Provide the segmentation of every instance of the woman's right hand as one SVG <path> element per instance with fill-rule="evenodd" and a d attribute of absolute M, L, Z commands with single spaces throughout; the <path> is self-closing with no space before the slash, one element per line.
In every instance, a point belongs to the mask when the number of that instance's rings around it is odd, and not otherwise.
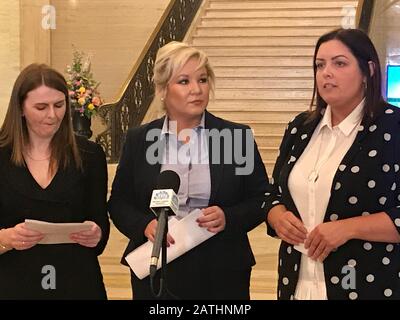
<path fill-rule="evenodd" d="M 155 240 L 155 236 L 157 227 L 157 219 L 153 219 L 147 226 L 144 232 L 144 235 L 152 242 L 156 241 Z M 169 233 L 167 233 L 167 247 L 171 246 L 170 245 L 175 243 L 175 241 Z"/>
<path fill-rule="evenodd" d="M 280 239 L 290 244 L 297 245 L 304 242 L 307 237 L 307 230 L 301 220 L 295 216 L 292 212 L 287 210 L 284 205 L 277 205 L 270 210 L 268 214 L 268 222 L 276 232 Z"/>
<path fill-rule="evenodd" d="M 2 229 L 1 233 L 3 238 L 2 243 L 4 246 L 18 250 L 25 250 L 31 248 L 36 245 L 39 241 L 43 239 L 44 235 L 40 232 L 29 229 L 25 227 L 25 223 L 21 223 L 11 228 Z"/>

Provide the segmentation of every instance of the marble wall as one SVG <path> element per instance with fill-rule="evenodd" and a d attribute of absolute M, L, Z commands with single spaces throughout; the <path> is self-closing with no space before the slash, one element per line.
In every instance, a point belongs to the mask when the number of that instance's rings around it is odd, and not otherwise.
<path fill-rule="evenodd" d="M 12 0 L 10 1 L 2 1 L 0 8 L 0 78 L 0 124 L 2 124 L 7 108 L 13 84 L 20 70 L 20 21 L 19 0 Z"/>
<path fill-rule="evenodd" d="M 383 80 L 382 89 L 385 96 L 386 94 L 386 72 L 387 64 L 400 64 L 400 0 L 378 0 L 376 2 L 370 28 L 370 36 L 376 47 L 381 61 L 381 65 L 383 76 Z"/>

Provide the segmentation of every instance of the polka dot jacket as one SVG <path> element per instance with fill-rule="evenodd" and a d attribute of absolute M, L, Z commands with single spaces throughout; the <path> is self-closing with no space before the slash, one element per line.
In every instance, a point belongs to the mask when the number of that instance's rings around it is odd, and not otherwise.
<path fill-rule="evenodd" d="M 331 189 L 331 195 L 324 218 L 324 222 L 349 218 L 383 211 L 387 213 L 400 233 L 400 109 L 387 105 L 379 116 L 373 122 L 367 123 L 365 117 L 359 127 L 359 131 L 354 142 L 342 160 L 335 174 Z M 400 299 L 400 248 L 398 244 L 384 243 L 352 239 L 330 254 L 324 261 L 324 270 L 328 299 Z M 302 113 L 289 123 L 280 147 L 280 152 L 274 169 L 272 181 L 274 192 L 267 194 L 265 202 L 272 205 L 283 204 L 298 217 L 300 217 L 288 189 L 288 176 L 295 163 L 305 149 L 321 117 L 311 121 L 305 121 L 308 113 Z M 293 299 L 298 279 L 301 254 L 289 244 L 282 240 L 279 252 L 278 270 L 279 274 L 278 287 L 278 299 Z M 276 236 L 275 231 L 267 223 L 268 235 Z"/>

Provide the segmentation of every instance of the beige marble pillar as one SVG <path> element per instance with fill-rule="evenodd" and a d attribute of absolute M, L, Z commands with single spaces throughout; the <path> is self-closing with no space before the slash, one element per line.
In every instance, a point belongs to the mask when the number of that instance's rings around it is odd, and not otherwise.
<path fill-rule="evenodd" d="M 55 7 L 51 6 L 51 0 L 20 0 L 20 28 L 21 36 L 20 40 L 21 48 L 21 69 L 34 62 L 41 63 L 51 64 L 51 28 L 56 28 L 56 12 Z"/>
<path fill-rule="evenodd" d="M 19 0 L 12 0 L 10 1 L 2 1 L 0 7 L 0 75 L 1 73 L 0 82 L 0 126 L 3 122 L 9 101 L 13 84 L 20 70 L 20 15 Z"/>

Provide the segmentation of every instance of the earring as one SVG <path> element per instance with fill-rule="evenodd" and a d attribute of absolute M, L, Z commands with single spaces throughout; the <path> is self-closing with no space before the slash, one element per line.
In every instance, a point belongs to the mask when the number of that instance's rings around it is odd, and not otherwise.
<path fill-rule="evenodd" d="M 163 103 L 165 99 L 166 98 L 162 97 L 160 99 Z"/>

